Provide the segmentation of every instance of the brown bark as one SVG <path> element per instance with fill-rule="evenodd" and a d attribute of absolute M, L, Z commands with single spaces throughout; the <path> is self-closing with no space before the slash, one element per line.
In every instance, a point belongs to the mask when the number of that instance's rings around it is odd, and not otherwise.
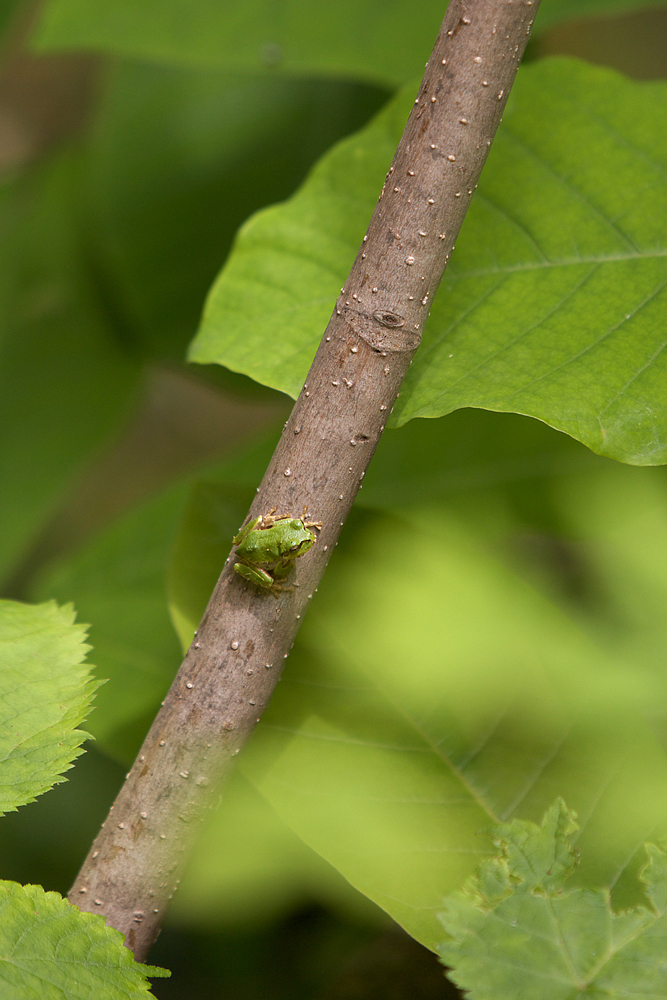
<path fill-rule="evenodd" d="M 323 525 L 313 549 L 296 561 L 289 582 L 297 585 L 276 598 L 247 584 L 233 570 L 233 556 L 229 556 L 185 660 L 69 896 L 82 909 L 104 914 L 110 924 L 125 933 L 127 945 L 143 960 L 157 934 L 195 828 L 209 804 L 210 790 L 224 776 L 268 702 L 309 601 L 323 573 L 419 342 L 429 308 L 447 263 L 499 121 L 540 0 L 451 0 L 417 97 L 364 240 L 250 512 L 251 518 L 275 508 L 298 516 L 307 505 L 309 518 Z"/>

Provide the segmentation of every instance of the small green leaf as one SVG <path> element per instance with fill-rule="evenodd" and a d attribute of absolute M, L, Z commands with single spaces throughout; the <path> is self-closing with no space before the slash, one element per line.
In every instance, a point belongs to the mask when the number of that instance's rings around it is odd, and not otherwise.
<path fill-rule="evenodd" d="M 570 840 L 578 825 L 560 799 L 546 812 L 541 826 L 518 820 L 495 827 L 494 840 L 500 856 L 485 861 L 463 890 L 447 898 L 440 918 L 451 939 L 438 948 L 442 962 L 450 967 L 448 975 L 460 988 L 471 991 L 476 1000 L 514 1000 L 518 997 L 545 1000 L 567 1000 L 582 995 L 628 1000 L 640 996 L 656 1000 L 667 996 L 667 962 L 664 955 L 667 942 L 667 853 L 661 848 L 647 844 L 649 861 L 640 875 L 653 910 L 642 907 L 619 913 L 612 912 L 608 890 L 565 887 L 577 859 Z M 547 866 L 550 857 L 556 864 Z"/>
<path fill-rule="evenodd" d="M 62 775 L 81 752 L 80 746 L 89 734 L 76 728 L 88 712 L 97 684 L 90 678 L 91 666 L 83 661 L 89 646 L 84 643 L 86 631 L 84 626 L 74 624 L 74 613 L 71 607 L 59 607 L 53 602 L 36 606 L 3 600 L 0 604 L 0 781 L 0 813 L 14 810 L 64 779 Z"/>
<path fill-rule="evenodd" d="M 339 0 L 334 4 L 313 4 L 311 0 L 190 0 L 117 0 L 112 4 L 82 0 L 48 0 L 33 42 L 38 49 L 87 48 L 166 62 L 244 70 L 353 76 L 394 84 L 403 82 L 421 69 L 433 45 L 447 5 L 446 0 L 424 0 L 418 5 L 402 0 L 379 4 L 372 0 Z M 534 30 L 538 32 L 569 18 L 621 13 L 639 8 L 665 5 L 665 0 L 543 0 Z"/>
<path fill-rule="evenodd" d="M 466 405 L 524 413 L 572 435 L 594 451 L 635 465 L 667 462 L 666 364 L 663 331 L 667 314 L 667 248 L 662 220 L 667 213 L 667 84 L 636 84 L 606 70 L 559 58 L 521 69 L 505 116 L 426 327 L 423 342 L 407 377 L 392 420 L 399 425 L 416 416 L 434 417 Z M 340 289 L 355 256 L 414 96 L 412 87 L 405 90 L 371 125 L 327 154 L 292 200 L 257 214 L 242 227 L 228 263 L 215 284 L 190 355 L 195 362 L 223 364 L 296 397 Z"/>
<path fill-rule="evenodd" d="M 150 988 L 146 978 L 170 976 L 166 970 L 137 963 L 124 943 L 123 934 L 106 925 L 104 917 L 79 911 L 55 892 L 46 892 L 39 886 L 0 881 L 0 994 L 12 1000 L 128 1000 L 148 996 Z"/>

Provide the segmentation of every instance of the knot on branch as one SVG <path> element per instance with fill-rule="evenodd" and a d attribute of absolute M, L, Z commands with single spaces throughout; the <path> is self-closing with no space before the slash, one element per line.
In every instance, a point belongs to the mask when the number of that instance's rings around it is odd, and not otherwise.
<path fill-rule="evenodd" d="M 421 342 L 421 329 L 411 328 L 406 317 L 390 309 L 380 309 L 370 314 L 358 308 L 339 302 L 338 311 L 351 331 L 367 342 L 375 352 L 394 352 L 398 353 L 415 351 Z"/>

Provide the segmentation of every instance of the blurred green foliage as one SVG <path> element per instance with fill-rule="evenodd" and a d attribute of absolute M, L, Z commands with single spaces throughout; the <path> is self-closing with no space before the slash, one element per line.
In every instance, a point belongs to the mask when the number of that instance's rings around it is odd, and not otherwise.
<path fill-rule="evenodd" d="M 623 468 L 535 419 L 463 408 L 438 419 L 414 420 L 385 435 L 275 697 L 191 860 L 154 961 L 173 967 L 174 979 L 153 986 L 157 997 L 319 1000 L 429 1000 L 448 991 L 423 948 L 408 954 L 387 913 L 433 949 L 442 895 L 457 888 L 491 847 L 484 830 L 492 820 L 537 820 L 558 794 L 579 812 L 582 861 L 577 886 L 610 886 L 615 906 L 636 905 L 643 840 L 665 831 L 667 718 L 664 667 L 667 542 L 667 493 L 664 469 Z M 416 73 L 427 54 L 444 5 L 426 4 L 418 18 L 405 15 L 406 4 L 285 5 L 281 23 L 274 4 L 90 3 L 50 0 L 36 38 L 41 48 L 85 45 L 114 55 L 100 60 L 94 111 L 84 135 L 64 138 L 48 155 L 5 171 L 0 194 L 0 575 L 7 595 L 71 601 L 89 628 L 98 678 L 107 678 L 88 725 L 99 742 L 77 765 L 69 782 L 0 823 L 0 876 L 66 891 L 180 660 L 280 431 L 276 425 L 223 461 L 215 453 L 188 474 L 175 467 L 172 481 L 72 548 L 58 533 L 58 513 L 73 507 L 80 490 L 94 496 L 95 471 L 136 423 L 147 367 L 194 377 L 183 360 L 207 294 L 243 220 L 264 206 L 290 196 L 330 145 L 369 122 L 395 85 Z M 629 222 L 614 199 L 636 177 L 637 242 L 659 221 L 656 182 L 664 173 L 664 130 L 653 129 L 653 146 L 636 148 L 659 87 L 640 90 L 616 77 L 582 67 L 567 69 L 571 122 L 579 123 L 568 153 L 549 110 L 507 110 L 533 129 L 540 115 L 551 128 L 551 146 L 528 186 L 561 156 L 558 180 L 532 192 L 548 211 L 578 163 L 595 165 L 611 203 L 579 202 L 576 220 L 603 212 L 607 234 Z M 614 141 L 633 161 L 619 173 L 592 121 L 600 107 L 577 112 L 577 95 L 589 87 L 614 95 Z M 572 15 L 640 10 L 631 0 L 543 0 L 542 27 Z M 661 430 L 666 408 L 659 348 L 662 313 L 634 331 L 633 344 L 657 333 L 653 394 L 636 405 Z M 484 253 L 493 213 L 481 203 L 461 236 L 459 266 Z M 208 365 L 195 375 L 226 399 L 253 398 L 250 381 Z M 280 329 L 249 351 L 262 363 L 285 363 Z M 389 110 L 393 122 L 367 155 L 390 158 L 403 110 Z M 604 365 L 582 370 L 578 396 L 595 396 L 608 374 Z M 489 175 L 489 192 L 511 212 L 505 174 Z M 642 295 L 640 270 L 626 274 L 621 296 Z M 412 978 L 381 976 L 397 955 Z M 517 258 L 517 233 L 502 228 L 502 246 Z M 563 70 L 537 66 L 531 73 L 542 83 Z M 512 154 L 509 129 L 496 158 Z M 506 309 L 524 308 L 515 286 Z M 346 214 L 359 176 L 340 205 Z M 604 311 L 588 299 L 578 312 Z M 629 412 L 626 431 L 642 424 Z M 147 445 L 138 462 L 155 460 Z"/>

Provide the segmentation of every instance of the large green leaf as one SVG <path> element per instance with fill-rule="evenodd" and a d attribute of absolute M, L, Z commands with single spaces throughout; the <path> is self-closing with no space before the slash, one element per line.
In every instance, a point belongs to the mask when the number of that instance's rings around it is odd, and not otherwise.
<path fill-rule="evenodd" d="M 89 646 L 85 644 L 86 627 L 74 623 L 74 613 L 71 607 L 59 607 L 53 602 L 35 606 L 9 601 L 0 602 L 0 815 L 28 802 L 64 779 L 62 775 L 81 752 L 80 746 L 89 734 L 76 728 L 88 713 L 96 685 L 91 678 L 91 665 L 83 662 Z"/>
<path fill-rule="evenodd" d="M 416 416 L 436 416 L 465 405 L 519 412 L 537 417 L 584 442 L 592 450 L 636 465 L 667 462 L 666 362 L 663 349 L 667 299 L 667 251 L 662 221 L 667 211 L 667 85 L 633 83 L 612 72 L 569 60 L 552 60 L 520 70 L 508 108 L 425 331 L 424 340 L 406 380 L 392 420 L 398 425 Z M 191 348 L 192 361 L 218 362 L 292 395 L 297 395 L 341 284 L 354 257 L 405 120 L 413 90 L 409 88 L 369 126 L 324 157 L 297 195 L 285 204 L 259 213 L 241 229 L 234 251 L 212 291 L 200 331 Z"/>
<path fill-rule="evenodd" d="M 14 882 L 0 881 L 0 994 L 12 1000 L 130 1000 L 146 997 L 149 992 L 147 977 L 162 977 L 170 975 L 165 970 L 137 963 L 124 943 L 123 935 L 107 925 L 103 917 L 80 911 L 54 892 L 46 892 L 39 886 L 21 886 Z"/>
<path fill-rule="evenodd" d="M 108 70 L 95 124 L 82 159 L 79 194 L 86 246 L 102 299 L 127 337 L 144 353 L 180 362 L 198 324 L 203 299 L 229 249 L 236 229 L 250 213 L 293 192 L 312 163 L 336 140 L 364 124 L 385 98 L 384 91 L 344 81 L 295 81 L 121 62 Z"/>
<path fill-rule="evenodd" d="M 291 830 L 240 772 L 235 771 L 224 787 L 221 807 L 208 814 L 170 910 L 170 922 L 174 924 L 223 924 L 237 930 L 244 925 L 263 925 L 302 906 L 318 902 L 359 922 L 382 927 L 388 923 L 386 916 L 348 883 L 338 872 L 311 849 Z"/>
<path fill-rule="evenodd" d="M 0 429 L 0 579 L 19 559 L 82 465 L 104 444 L 126 416 L 139 371 L 136 362 L 127 356 L 96 304 L 83 270 L 76 226 L 77 172 L 74 158 L 66 156 L 15 181 L 7 181 L 0 192 Z"/>
<path fill-rule="evenodd" d="M 430 52 L 447 6 L 446 0 L 426 0 L 417 6 L 406 0 L 339 0 L 334 4 L 314 4 L 308 0 L 187 0 L 117 0 L 112 4 L 87 0 L 48 0 L 33 43 L 40 49 L 88 48 L 163 61 L 247 70 L 268 69 L 325 75 L 342 74 L 394 84 L 403 82 L 419 71 Z M 664 6 L 666 0 L 543 0 L 535 28 L 536 32 L 569 18 L 621 12 L 652 6 Z"/>
<path fill-rule="evenodd" d="M 518 821 L 494 829 L 494 843 L 501 855 L 486 862 L 460 893 L 448 897 L 440 917 L 451 939 L 438 949 L 443 962 L 450 966 L 449 977 L 478 1000 L 513 1000 L 517 997 L 538 997 L 542 1000 L 566 1000 L 583 995 L 623 1000 L 639 997 L 667 998 L 665 947 L 667 935 L 667 855 L 663 849 L 647 844 L 649 862 L 640 874 L 651 908 L 645 905 L 615 914 L 603 889 L 569 889 L 567 882 L 577 860 L 569 838 L 578 826 L 561 800 L 548 810 L 541 825 Z"/>
<path fill-rule="evenodd" d="M 656 828 L 667 831 L 667 759 L 645 720 L 666 699 L 665 677 L 652 678 L 641 662 L 620 661 L 614 650 L 583 632 L 578 621 L 496 562 L 446 510 L 436 508 L 405 523 L 368 523 L 355 532 L 353 554 L 331 566 L 319 602 L 306 621 L 285 676 L 240 766 L 278 813 L 313 848 L 424 944 L 433 948 L 441 936 L 435 916 L 443 892 L 456 890 L 490 847 L 483 833 L 489 824 L 514 817 L 538 819 L 555 794 L 566 795 L 582 818 L 580 884 L 612 884 L 623 906 L 638 899 L 632 876 L 637 848 Z"/>

